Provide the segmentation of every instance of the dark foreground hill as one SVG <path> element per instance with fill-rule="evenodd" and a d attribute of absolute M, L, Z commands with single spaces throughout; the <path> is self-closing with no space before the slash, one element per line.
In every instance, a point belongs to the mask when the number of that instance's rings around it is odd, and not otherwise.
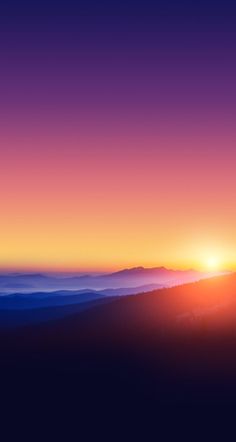
<path fill-rule="evenodd" d="M 197 408 L 205 406 L 211 409 L 218 404 L 236 404 L 236 275 L 232 274 L 169 289 L 156 290 L 150 293 L 116 299 L 108 304 L 97 305 L 88 311 L 81 312 L 43 324 L 1 331 L 0 338 L 1 364 L 1 378 L 3 382 L 2 394 L 12 403 L 27 398 L 27 402 L 44 408 L 49 407 L 51 411 L 76 412 L 78 417 L 86 411 L 87 416 L 103 418 L 112 412 L 113 417 L 124 412 L 143 415 L 171 406 L 178 407 L 190 404 Z"/>

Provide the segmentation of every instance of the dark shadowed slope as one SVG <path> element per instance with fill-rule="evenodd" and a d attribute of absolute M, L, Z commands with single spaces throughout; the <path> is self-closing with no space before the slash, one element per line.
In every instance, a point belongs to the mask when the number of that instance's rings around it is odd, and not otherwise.
<path fill-rule="evenodd" d="M 117 297 L 129 295 L 135 295 L 138 291 L 148 292 L 152 289 L 157 288 L 158 284 L 154 284 L 135 288 L 107 289 L 98 291 L 89 289 L 79 290 L 69 290 L 47 291 L 27 293 L 0 294 L 0 328 L 9 328 L 32 324 L 37 324 L 50 321 L 54 319 L 61 318 L 89 309 L 100 303 L 102 304 L 113 301 Z"/>
<path fill-rule="evenodd" d="M 93 330 L 97 340 L 100 333 L 104 330 L 104 339 L 108 338 L 112 334 L 112 330 L 116 330 L 122 335 L 127 328 L 131 331 L 138 334 L 141 326 L 143 331 L 152 327 L 158 334 L 161 329 L 162 332 L 175 331 L 189 325 L 189 329 L 205 323 L 205 327 L 212 328 L 218 324 L 227 328 L 234 324 L 234 314 L 236 317 L 236 274 L 233 274 L 225 276 L 221 276 L 189 284 L 168 289 L 155 290 L 149 293 L 135 295 L 135 296 L 126 296 L 106 305 L 102 305 L 78 316 L 72 316 L 57 323 L 48 324 L 48 333 L 52 329 L 59 327 L 69 331 L 71 326 L 80 328 L 85 327 L 84 332 L 87 327 L 90 331 Z"/>
<path fill-rule="evenodd" d="M 102 417 L 109 409 L 116 413 L 127 408 L 130 413 L 136 411 L 148 412 L 165 403 L 178 403 L 211 404 L 236 401 L 236 275 L 232 274 L 182 286 L 118 299 L 108 304 L 94 306 L 92 309 L 44 324 L 24 327 L 9 331 L 4 330 L 0 333 L 1 373 L 8 385 L 23 386 L 23 394 L 31 394 L 31 389 L 37 397 L 43 392 L 46 397 L 50 396 L 51 406 L 57 407 L 56 396 L 61 408 L 75 402 L 78 409 L 92 406 Z"/>
<path fill-rule="evenodd" d="M 11 342 L 17 341 L 17 344 L 27 347 L 35 344 L 35 336 L 42 350 L 51 346 L 52 353 L 59 348 L 61 352 L 69 348 L 73 351 L 85 346 L 90 347 L 92 352 L 96 344 L 104 347 L 113 343 L 122 347 L 129 345 L 135 346 L 146 340 L 147 345 L 155 339 L 159 340 L 168 339 L 179 334 L 188 336 L 199 333 L 203 333 L 213 336 L 230 331 L 234 332 L 236 321 L 236 274 L 214 278 L 169 289 L 163 289 L 144 294 L 117 299 L 112 302 L 98 305 L 88 311 L 81 312 L 56 321 L 50 321 L 45 324 L 19 329 L 17 333 L 9 333 L 9 338 Z M 77 345 L 73 350 L 73 344 Z"/>

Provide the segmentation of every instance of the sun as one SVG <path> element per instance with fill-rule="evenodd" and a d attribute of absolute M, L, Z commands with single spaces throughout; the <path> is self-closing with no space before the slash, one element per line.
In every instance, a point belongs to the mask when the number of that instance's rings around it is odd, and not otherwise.
<path fill-rule="evenodd" d="M 220 261 L 219 257 L 212 255 L 213 256 L 208 256 L 206 260 L 206 266 L 209 270 L 214 271 L 220 270 L 219 269 L 220 265 Z"/>

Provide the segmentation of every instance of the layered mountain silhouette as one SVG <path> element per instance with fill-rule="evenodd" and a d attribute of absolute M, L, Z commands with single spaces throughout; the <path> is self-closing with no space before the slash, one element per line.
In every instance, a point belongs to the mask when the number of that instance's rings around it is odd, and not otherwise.
<path fill-rule="evenodd" d="M 12 310 L 2 309 L 3 314 L 13 318 L 25 314 L 42 316 L 40 320 L 15 324 L 0 329 L 1 374 L 6 386 L 6 393 L 9 397 L 9 385 L 19 392 L 19 396 L 47 397 L 51 409 L 56 409 L 58 402 L 65 410 L 68 403 L 76 403 L 76 410 L 95 410 L 102 420 L 109 409 L 118 416 L 121 410 L 136 414 L 142 410 L 142 416 L 168 403 L 181 404 L 192 403 L 197 409 L 200 403 L 212 407 L 217 403 L 235 399 L 236 388 L 236 274 L 230 274 L 170 288 L 164 288 L 134 295 L 108 297 L 99 295 L 99 300 L 90 292 L 79 293 L 70 296 L 91 296 L 91 308 L 83 308 L 83 304 L 59 305 L 59 299 L 67 295 L 63 292 L 53 293 L 58 304 L 54 306 L 44 304 L 43 308 L 20 310 L 17 306 L 19 302 L 17 296 L 13 296 L 16 308 Z M 35 298 L 47 300 L 47 296 L 42 292 L 37 294 Z M 61 310 L 67 309 L 67 313 L 61 315 Z"/>
<path fill-rule="evenodd" d="M 69 314 L 89 309 L 96 304 L 109 302 L 116 297 L 132 295 L 139 293 L 145 293 L 155 289 L 181 284 L 183 282 L 195 281 L 209 276 L 209 275 L 191 270 L 187 271 L 179 271 L 169 270 L 163 267 L 153 268 L 135 267 L 137 268 L 126 269 L 113 273 L 89 275 L 85 274 L 72 275 L 32 273 L 26 274 L 20 273 L 0 275 L 0 327 L 8 327 L 37 323 L 57 318 L 61 318 Z"/>
<path fill-rule="evenodd" d="M 142 286 L 138 288 L 130 288 L 95 290 L 88 289 L 74 290 L 69 290 L 47 291 L 28 293 L 14 293 L 0 296 L 0 328 L 8 328 L 26 325 L 27 324 L 35 324 L 51 320 L 56 318 L 60 318 L 89 309 L 99 304 L 108 303 L 121 296 L 134 295 L 140 290 L 144 293 L 149 291 L 158 287 L 157 284 L 151 284 L 146 286 Z"/>
<path fill-rule="evenodd" d="M 129 335 L 129 329 L 138 334 L 141 326 L 143 330 L 152 328 L 155 333 L 181 330 L 183 326 L 190 330 L 200 327 L 204 324 L 205 329 L 215 331 L 219 327 L 236 327 L 236 273 L 207 279 L 197 282 L 174 287 L 155 290 L 134 295 L 120 296 L 122 289 L 113 291 L 113 296 L 106 297 L 106 290 L 98 292 L 86 290 L 77 292 L 61 291 L 50 293 L 39 292 L 29 296 L 20 294 L 11 295 L 0 298 L 0 306 L 2 310 L 26 310 L 41 307 L 51 307 L 83 303 L 85 298 L 88 302 L 101 299 L 105 300 L 89 311 L 77 316 L 72 314 L 58 323 L 48 324 L 49 328 L 65 326 L 65 330 L 75 323 L 77 327 L 88 327 L 90 331 L 94 329 L 94 334 L 97 338 L 103 330 L 104 339 L 109 338 L 115 330 L 120 336 L 124 335 L 126 340 Z"/>
<path fill-rule="evenodd" d="M 75 290 L 88 288 L 96 290 L 138 287 L 146 285 L 155 284 L 165 286 L 170 286 L 198 280 L 207 277 L 208 273 L 193 271 L 195 270 L 181 271 L 170 270 L 163 267 L 151 268 L 135 267 L 137 268 L 125 269 L 114 273 L 96 274 L 81 274 L 70 276 L 71 275 L 49 274 L 38 273 L 36 274 L 24 274 L 20 273 L 8 274 L 0 274 L 0 292 L 13 292 L 16 290 L 24 291 L 53 290 Z"/>

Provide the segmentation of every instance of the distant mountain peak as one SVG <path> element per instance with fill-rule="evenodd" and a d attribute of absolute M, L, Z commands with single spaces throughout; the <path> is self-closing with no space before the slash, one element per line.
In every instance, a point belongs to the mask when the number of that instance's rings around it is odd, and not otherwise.
<path fill-rule="evenodd" d="M 106 275 L 109 277 L 127 275 L 135 275 L 142 274 L 150 272 L 173 272 L 173 270 L 169 270 L 162 266 L 163 267 L 158 267 L 146 268 L 142 266 L 135 266 L 137 267 L 127 268 L 123 269 Z"/>

